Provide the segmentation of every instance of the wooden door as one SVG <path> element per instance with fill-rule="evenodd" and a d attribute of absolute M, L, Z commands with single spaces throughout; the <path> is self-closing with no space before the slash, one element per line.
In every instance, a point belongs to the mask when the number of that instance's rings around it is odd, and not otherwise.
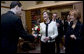
<path fill-rule="evenodd" d="M 32 11 L 29 10 L 25 11 L 26 21 L 27 30 L 30 35 L 32 33 L 31 22 L 31 12 Z"/>

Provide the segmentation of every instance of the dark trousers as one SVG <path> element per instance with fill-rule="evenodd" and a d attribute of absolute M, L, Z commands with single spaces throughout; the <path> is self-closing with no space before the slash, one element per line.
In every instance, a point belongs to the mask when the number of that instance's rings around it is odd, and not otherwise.
<path fill-rule="evenodd" d="M 43 43 L 45 42 L 41 42 L 41 54 L 45 54 L 43 53 L 50 54 L 55 54 L 55 42 L 47 43 L 49 42 Z"/>
<path fill-rule="evenodd" d="M 56 44 L 56 50 L 57 52 L 55 53 L 60 54 L 60 43 L 64 44 L 63 43 L 63 42 L 61 37 L 57 37 L 55 40 Z"/>
<path fill-rule="evenodd" d="M 60 41 L 56 41 L 56 48 L 57 52 L 55 53 L 60 53 Z"/>

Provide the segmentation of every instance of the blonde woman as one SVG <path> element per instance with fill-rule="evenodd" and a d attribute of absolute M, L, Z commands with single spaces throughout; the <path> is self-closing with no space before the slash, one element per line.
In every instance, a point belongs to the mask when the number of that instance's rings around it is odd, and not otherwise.
<path fill-rule="evenodd" d="M 82 25 L 80 21 L 79 20 L 81 15 L 80 15 L 79 11 L 74 9 L 75 10 L 70 10 L 69 14 L 71 15 L 68 17 L 72 18 L 70 19 L 71 21 L 69 26 L 66 27 L 68 27 L 67 30 L 65 38 L 65 45 L 66 49 L 65 50 L 66 54 L 74 54 L 72 53 L 76 54 L 80 54 L 80 52 L 79 45 L 80 47 L 79 43 L 80 45 L 81 34 L 80 36 L 81 31 L 80 33 L 81 28 L 81 24 Z"/>
<path fill-rule="evenodd" d="M 55 38 L 56 38 L 58 34 L 57 25 L 56 27 L 56 22 L 52 21 L 50 21 L 50 15 L 51 15 L 49 11 L 48 10 L 44 10 L 46 11 L 43 11 L 42 15 L 43 13 L 43 16 L 44 22 L 40 23 L 40 32 L 42 36 L 41 37 L 41 53 L 43 54 L 44 53 L 55 54 Z"/>

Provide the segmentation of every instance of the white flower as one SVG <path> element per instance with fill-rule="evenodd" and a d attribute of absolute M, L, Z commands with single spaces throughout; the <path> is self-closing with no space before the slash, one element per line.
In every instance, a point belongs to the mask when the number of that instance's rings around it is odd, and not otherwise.
<path fill-rule="evenodd" d="M 38 26 L 37 27 L 36 25 L 35 30 L 37 30 Z"/>
<path fill-rule="evenodd" d="M 34 28 L 31 29 L 34 30 Z"/>
<path fill-rule="evenodd" d="M 41 34 L 40 34 L 37 36 L 41 36 Z"/>

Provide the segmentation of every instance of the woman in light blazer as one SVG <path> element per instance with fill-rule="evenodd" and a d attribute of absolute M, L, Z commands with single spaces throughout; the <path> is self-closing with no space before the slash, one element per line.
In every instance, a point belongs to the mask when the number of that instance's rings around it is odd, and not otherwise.
<path fill-rule="evenodd" d="M 44 53 L 55 54 L 55 38 L 56 38 L 58 34 L 57 25 L 56 27 L 56 22 L 52 21 L 50 21 L 50 15 L 51 15 L 49 11 L 48 10 L 44 10 L 46 11 L 43 11 L 42 15 L 43 13 L 43 16 L 44 22 L 40 23 L 40 32 L 42 36 L 41 37 L 41 53 L 43 54 Z"/>

